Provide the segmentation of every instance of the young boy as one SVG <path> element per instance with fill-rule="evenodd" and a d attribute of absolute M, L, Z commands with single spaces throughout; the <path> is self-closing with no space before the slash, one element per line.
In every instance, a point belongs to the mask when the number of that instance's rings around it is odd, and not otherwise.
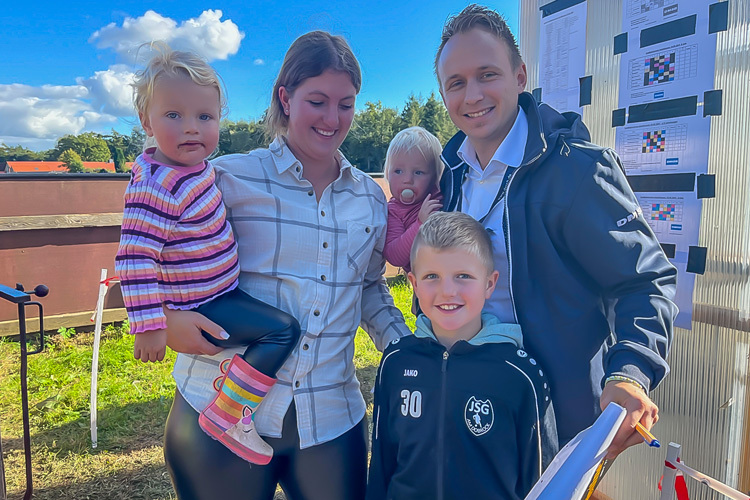
<path fill-rule="evenodd" d="M 658 409 L 647 395 L 670 371 L 666 359 L 671 340 L 673 319 L 677 311 L 673 302 L 676 274 L 646 222 L 614 151 L 590 143 L 590 135 L 577 113 L 561 114 L 544 104 L 538 104 L 526 89 L 526 69 L 512 33 L 498 12 L 472 4 L 446 22 L 434 66 L 448 114 L 461 132 L 448 142 L 442 155 L 447 165 L 441 183 L 446 211 L 460 210 L 476 218 L 491 233 L 495 266 L 500 274 L 497 288 L 485 308 L 505 323 L 517 323 L 522 328 L 526 345 L 548 370 L 561 444 L 592 423 L 600 410 L 613 400 L 629 411 L 610 448 L 610 457 L 643 439 L 633 430 L 638 420 L 648 429 L 657 418 Z"/>
<path fill-rule="evenodd" d="M 435 212 L 420 228 L 411 251 L 412 270 L 408 275 L 423 312 L 418 318 L 415 334 L 392 342 L 384 353 L 376 380 L 372 451 L 367 500 L 394 499 L 523 499 L 557 450 L 557 439 L 549 387 L 543 369 L 523 348 L 521 329 L 518 325 L 502 323 L 494 316 L 482 313 L 485 301 L 495 289 L 499 273 L 493 268 L 492 247 L 487 231 L 467 214 Z"/>

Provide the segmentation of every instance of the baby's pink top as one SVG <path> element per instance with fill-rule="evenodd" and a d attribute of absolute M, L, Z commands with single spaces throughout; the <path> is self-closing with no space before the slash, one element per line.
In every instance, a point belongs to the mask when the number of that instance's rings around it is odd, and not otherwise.
<path fill-rule="evenodd" d="M 411 248 L 421 224 L 418 215 L 423 202 L 408 205 L 393 197 L 388 203 L 388 214 L 386 240 L 383 253 L 385 258 L 391 265 L 402 268 L 407 272 L 411 272 L 410 259 Z M 430 194 L 433 200 L 442 201 L 442 195 L 436 186 Z"/>

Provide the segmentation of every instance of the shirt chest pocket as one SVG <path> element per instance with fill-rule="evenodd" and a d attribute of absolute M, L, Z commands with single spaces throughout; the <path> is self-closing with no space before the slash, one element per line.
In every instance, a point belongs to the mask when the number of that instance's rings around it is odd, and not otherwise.
<path fill-rule="evenodd" d="M 366 272 L 382 228 L 370 223 L 355 221 L 347 221 L 346 227 L 347 233 L 347 253 L 346 257 L 348 267 L 354 271 L 358 277 L 363 277 Z"/>

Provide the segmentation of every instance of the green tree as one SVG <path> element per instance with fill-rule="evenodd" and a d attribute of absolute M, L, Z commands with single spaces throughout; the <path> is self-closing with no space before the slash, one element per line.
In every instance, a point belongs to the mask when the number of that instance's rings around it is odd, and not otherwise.
<path fill-rule="evenodd" d="M 450 119 L 446 109 L 442 102 L 436 97 L 434 92 L 432 92 L 424 105 L 421 123 L 421 126 L 436 136 L 443 145 L 457 132 L 457 129 Z"/>
<path fill-rule="evenodd" d="M 146 134 L 140 126 L 135 126 L 133 127 L 126 143 L 128 145 L 123 150 L 127 162 L 133 162 L 137 156 L 141 154 L 146 140 Z"/>
<path fill-rule="evenodd" d="M 59 156 L 58 160 L 65 165 L 69 173 L 80 173 L 84 171 L 84 166 L 80 156 L 78 153 L 71 149 L 67 149 Z"/>
<path fill-rule="evenodd" d="M 106 142 L 101 135 L 93 132 L 86 132 L 77 136 L 71 135 L 66 135 L 59 139 L 55 148 L 59 155 L 70 149 L 76 152 L 83 161 L 109 161 L 110 157 L 110 150 Z"/>
<path fill-rule="evenodd" d="M 19 145 L 13 146 L 8 146 L 4 143 L 0 143 L 0 161 L 39 161 L 44 159 L 45 152 L 36 152 Z"/>
<path fill-rule="evenodd" d="M 235 122 L 228 120 L 223 120 L 221 126 L 217 155 L 221 155 L 235 153 L 245 153 L 258 148 L 267 146 L 262 124 L 257 121 L 241 121 Z"/>
<path fill-rule="evenodd" d="M 422 119 L 424 108 L 421 97 L 417 97 L 412 93 L 408 97 L 400 116 L 401 120 L 401 129 L 403 129 L 414 126 L 419 126 L 422 121 Z"/>
<path fill-rule="evenodd" d="M 123 151 L 120 147 L 114 147 L 114 151 L 112 155 L 113 160 L 116 172 L 125 172 L 125 157 Z"/>
<path fill-rule="evenodd" d="M 366 109 L 356 114 L 351 131 L 342 145 L 342 149 L 346 156 L 354 165 L 367 172 L 382 172 L 388 146 L 395 133 L 400 129 L 401 119 L 396 109 L 383 106 L 382 102 L 378 101 L 378 103 L 366 102 Z"/>

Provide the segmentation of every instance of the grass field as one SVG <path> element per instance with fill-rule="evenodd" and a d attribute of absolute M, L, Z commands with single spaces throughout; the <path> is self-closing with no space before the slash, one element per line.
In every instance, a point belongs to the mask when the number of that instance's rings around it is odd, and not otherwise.
<path fill-rule="evenodd" d="M 33 458 L 34 498 L 55 500 L 80 499 L 168 499 L 175 498 L 163 460 L 162 445 L 164 424 L 172 402 L 175 386 L 170 374 L 176 353 L 169 351 L 164 363 L 142 364 L 132 358 L 132 337 L 114 324 L 104 329 L 100 351 L 98 405 L 98 448 L 91 449 L 89 426 L 89 403 L 92 333 L 53 335 L 45 352 L 29 357 L 28 381 Z M 25 486 L 25 476 L 20 403 L 19 346 L 15 341 L 0 341 L 0 430 L 9 500 L 22 498 Z M 355 364 L 370 414 L 372 399 L 370 391 L 381 355 L 361 330 L 356 337 Z M 411 306 L 411 291 L 402 280 L 391 286 L 398 307 L 403 311 L 410 327 L 414 327 L 414 317 L 408 312 Z"/>

